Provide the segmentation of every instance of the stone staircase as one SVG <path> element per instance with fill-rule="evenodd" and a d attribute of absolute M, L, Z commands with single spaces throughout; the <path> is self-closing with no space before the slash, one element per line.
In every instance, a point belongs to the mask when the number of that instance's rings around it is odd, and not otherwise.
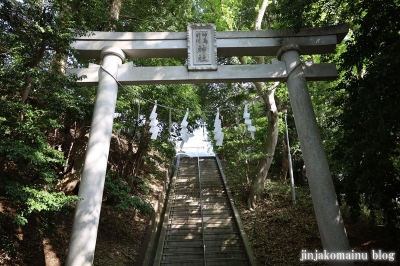
<path fill-rule="evenodd" d="M 160 237 L 154 265 L 188 265 L 192 266 L 201 265 L 218 266 L 231 265 L 255 265 L 251 251 L 243 237 L 243 231 L 240 221 L 231 202 L 228 191 L 225 186 L 225 182 L 215 157 L 204 157 L 196 158 L 182 157 L 179 161 L 177 175 L 172 179 L 163 227 Z"/>

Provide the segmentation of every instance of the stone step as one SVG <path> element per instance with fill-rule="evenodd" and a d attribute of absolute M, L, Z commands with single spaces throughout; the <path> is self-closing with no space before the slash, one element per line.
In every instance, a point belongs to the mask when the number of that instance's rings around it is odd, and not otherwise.
<path fill-rule="evenodd" d="M 197 239 L 181 240 L 179 241 L 175 240 L 165 239 L 164 244 L 164 248 L 172 248 L 179 249 L 183 247 L 199 247 L 199 246 L 203 247 L 203 240 L 201 239 Z"/>
<path fill-rule="evenodd" d="M 249 265 L 247 261 L 247 259 L 240 259 L 242 260 L 234 259 L 228 259 L 222 260 L 215 259 L 211 260 L 207 260 L 207 266 L 245 266 Z M 166 261 L 162 261 L 160 265 L 165 266 L 204 266 L 204 264 L 203 260 L 182 260 L 178 261 L 169 261 L 171 262 Z"/>
<path fill-rule="evenodd" d="M 203 240 L 201 239 L 187 239 L 177 240 L 165 239 L 164 244 L 164 249 L 167 248 L 174 248 L 178 250 L 181 248 L 186 247 L 203 247 Z M 224 243 L 227 241 L 225 240 L 204 240 L 205 246 L 210 248 L 210 250 L 216 250 L 221 249 L 223 250 L 227 248 L 234 247 L 232 248 L 238 247 L 242 244 L 241 239 L 234 238 L 229 240 L 229 243 Z"/>
<path fill-rule="evenodd" d="M 175 214 L 180 213 L 185 214 L 188 216 L 192 215 L 190 214 L 195 214 L 203 212 L 204 215 L 215 214 L 222 214 L 227 213 L 232 214 L 229 205 L 222 205 L 217 207 L 209 206 L 204 206 L 204 204 L 202 210 L 199 205 L 196 206 L 175 206 L 171 208 L 170 213 L 174 213 Z"/>
<path fill-rule="evenodd" d="M 180 261 L 184 260 L 188 258 L 195 260 L 199 260 L 204 259 L 204 253 L 202 249 L 201 251 L 197 252 L 188 252 L 170 253 L 164 253 L 162 257 L 162 260 L 166 262 L 169 261 Z"/>
<path fill-rule="evenodd" d="M 179 235 L 181 234 L 175 234 L 167 235 L 165 239 L 165 241 L 175 242 L 178 241 L 201 241 L 201 242 L 203 241 L 203 237 L 202 233 L 188 233 L 190 234 L 185 234 Z"/>
<path fill-rule="evenodd" d="M 245 266 L 249 265 L 247 258 L 236 258 L 228 259 L 230 258 L 226 258 L 224 259 L 207 259 L 207 266 Z"/>
<path fill-rule="evenodd" d="M 209 242 L 214 244 L 215 245 L 225 245 L 224 241 L 229 240 L 229 241 L 234 240 L 240 240 L 240 237 L 239 233 L 223 233 L 221 234 L 204 234 L 204 238 L 205 242 Z M 203 241 L 203 234 L 198 232 L 189 232 L 191 233 L 174 234 L 170 234 L 165 237 L 165 241 L 175 242 L 180 241 Z"/>
<path fill-rule="evenodd" d="M 183 235 L 181 234 L 199 233 L 203 233 L 203 229 L 201 226 L 195 226 L 191 227 L 179 227 L 171 228 L 167 229 L 167 234 L 176 234 Z M 233 232 L 238 232 L 236 228 L 231 226 L 229 227 L 222 228 L 214 227 L 204 228 L 204 234 L 210 235 L 217 234 L 229 234 Z"/>
<path fill-rule="evenodd" d="M 163 266 L 199 266 L 204 266 L 204 262 L 203 259 L 199 260 L 188 260 L 186 257 L 184 260 L 174 261 L 161 261 L 160 265 Z"/>
<path fill-rule="evenodd" d="M 164 253 L 162 257 L 163 261 L 181 261 L 189 257 L 192 259 L 198 260 L 204 258 L 204 253 L 202 252 L 180 252 L 178 253 Z M 242 253 L 244 252 L 223 252 L 223 251 L 211 253 L 207 253 L 207 250 L 206 252 L 206 256 L 205 256 L 207 263 L 209 259 L 216 259 L 220 260 L 227 259 L 231 259 L 246 258 L 245 254 Z"/>
<path fill-rule="evenodd" d="M 232 217 L 223 218 L 217 217 L 204 217 L 203 220 L 203 222 L 201 218 L 191 217 L 179 218 L 181 217 L 174 217 L 173 221 L 169 223 L 173 224 L 177 223 L 181 224 L 188 223 L 194 224 L 192 223 L 201 223 L 201 222 L 209 224 L 230 224 L 235 219 Z"/>
<path fill-rule="evenodd" d="M 238 252 L 242 252 L 243 250 L 243 245 L 241 244 L 229 244 L 219 245 L 207 244 L 205 250 L 206 248 L 206 253 L 209 253 L 221 251 Z M 202 243 L 198 245 L 193 245 L 179 246 L 179 248 L 171 246 L 168 246 L 163 248 L 165 253 L 187 252 L 204 252 L 204 248 Z"/>
<path fill-rule="evenodd" d="M 206 233 L 211 232 L 212 234 L 213 230 L 218 230 L 232 232 L 239 232 L 237 229 L 236 225 L 233 223 L 222 224 L 208 223 L 203 224 L 201 223 L 169 223 L 167 226 L 168 229 L 188 229 L 196 231 L 201 230 L 203 229 L 202 225 L 204 225 L 204 229 Z"/>
<path fill-rule="evenodd" d="M 196 206 L 190 205 L 185 205 L 183 206 L 172 206 L 170 210 L 172 213 L 172 211 L 189 212 L 189 213 L 195 211 L 200 211 L 200 205 L 194 205 Z"/>

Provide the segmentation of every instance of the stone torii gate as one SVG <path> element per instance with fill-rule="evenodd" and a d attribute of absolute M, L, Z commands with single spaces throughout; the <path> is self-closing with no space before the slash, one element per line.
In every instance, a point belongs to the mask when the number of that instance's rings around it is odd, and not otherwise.
<path fill-rule="evenodd" d="M 347 25 L 339 25 L 321 28 L 303 29 L 295 34 L 290 30 L 216 32 L 213 24 L 188 25 L 188 32 L 159 32 L 155 33 L 141 32 L 96 32 L 90 37 L 78 37 L 72 45 L 76 50 L 78 59 L 102 59 L 102 67 L 91 63 L 87 69 L 67 69 L 68 74 L 86 75 L 85 79 L 77 82 L 82 85 L 98 85 L 98 89 L 91 126 L 90 134 L 78 197 L 84 198 L 77 203 L 66 265 L 71 266 L 92 265 L 94 256 L 109 149 L 118 88 L 116 80 L 122 85 L 239 82 L 274 81 L 287 82 L 291 105 L 307 171 L 313 203 L 323 247 L 329 252 L 349 252 L 350 248 L 345 230 L 331 176 L 307 86 L 307 81 L 330 80 L 337 78 L 338 74 L 334 64 L 306 64 L 300 62 L 300 55 L 319 54 L 332 52 L 337 44 L 341 42 L 349 30 Z M 273 60 L 273 64 L 255 65 L 217 65 L 217 58 L 229 56 L 276 56 L 281 61 Z M 134 67 L 132 63 L 124 63 L 126 58 L 188 58 L 186 66 Z M 330 262 L 335 265 L 341 262 Z"/>

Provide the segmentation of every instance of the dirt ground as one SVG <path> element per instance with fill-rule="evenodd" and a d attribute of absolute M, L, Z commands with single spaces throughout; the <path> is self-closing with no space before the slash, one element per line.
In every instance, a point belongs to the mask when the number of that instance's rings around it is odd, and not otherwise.
<path fill-rule="evenodd" d="M 243 189 L 233 188 L 236 193 L 236 204 L 249 239 L 252 245 L 254 254 L 257 260 L 259 266 L 266 265 L 327 265 L 323 262 L 312 262 L 300 263 L 300 258 L 302 250 L 306 250 L 313 253 L 315 250 L 322 251 L 322 246 L 315 216 L 312 205 L 312 201 L 308 187 L 300 188 L 296 189 L 297 203 L 294 207 L 291 200 L 290 186 L 276 182 L 270 182 L 266 193 L 263 200 L 259 203 L 255 212 L 251 212 L 245 207 L 244 195 L 240 194 Z M 366 262 L 356 262 L 355 265 L 400 265 L 400 227 L 389 233 L 383 226 L 370 226 L 368 221 L 362 218 L 359 222 L 351 223 L 348 218 L 346 213 L 343 213 L 346 231 L 348 236 L 350 247 L 355 252 L 367 252 L 369 256 Z M 392 262 L 384 261 L 373 261 L 371 258 L 371 250 L 380 250 L 383 252 L 395 252 L 397 260 Z"/>
<path fill-rule="evenodd" d="M 69 236 L 71 231 L 73 218 L 73 211 L 67 213 L 55 214 L 46 221 L 47 225 L 43 225 L 44 221 L 39 221 L 39 219 L 32 219 L 24 227 L 15 227 L 10 219 L 3 219 L 1 225 L 1 230 L 7 232 L 6 237 L 13 240 L 12 246 L 4 247 L 0 250 L 0 265 L 39 266 L 59 266 L 64 265 L 68 246 Z M 124 212 L 118 211 L 113 207 L 104 204 L 102 208 L 97 241 L 96 246 L 94 265 L 131 265 L 138 254 L 142 243 L 142 239 L 149 221 L 150 216 L 144 216 L 134 210 Z M 38 229 L 43 227 L 47 229 Z"/>

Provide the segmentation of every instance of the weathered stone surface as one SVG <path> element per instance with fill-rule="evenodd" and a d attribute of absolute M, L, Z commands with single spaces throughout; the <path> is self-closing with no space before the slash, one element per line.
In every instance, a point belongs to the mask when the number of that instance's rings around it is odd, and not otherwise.
<path fill-rule="evenodd" d="M 295 45 L 282 46 L 282 53 L 277 55 L 281 60 L 285 62 L 288 67 L 288 72 L 292 72 L 287 80 L 287 85 L 289 94 L 290 102 L 295 119 L 295 123 L 307 172 L 307 175 L 320 234 L 323 247 L 329 252 L 350 252 L 350 248 L 339 207 L 326 155 L 324 150 L 310 96 L 308 91 L 307 84 L 303 71 L 300 67 L 296 67 L 300 62 L 299 47 Z M 349 261 L 327 261 L 327 265 L 354 265 Z"/>
<path fill-rule="evenodd" d="M 293 30 L 244 31 L 220 32 L 216 32 L 217 44 L 217 54 L 219 57 L 230 56 L 250 56 L 275 55 L 282 44 L 289 43 L 295 43 L 302 47 L 302 54 L 318 54 L 332 52 L 336 44 L 342 41 L 348 31 L 348 25 L 343 24 L 333 26 L 317 28 L 302 29 L 295 35 Z M 117 47 L 123 50 L 127 58 L 187 58 L 187 32 L 156 32 L 152 33 L 148 32 L 93 32 L 92 36 L 84 37 L 77 37 L 75 42 L 71 45 L 77 50 L 76 58 L 100 58 L 100 52 L 103 47 L 110 46 Z"/>
<path fill-rule="evenodd" d="M 96 242 L 105 178 L 115 109 L 118 89 L 118 85 L 112 76 L 116 76 L 119 66 L 124 60 L 124 54 L 120 49 L 113 47 L 105 47 L 101 53 L 103 61 L 103 67 L 109 72 L 107 73 L 103 70 L 99 72 L 99 83 L 93 115 L 81 181 L 78 196 L 83 199 L 78 202 L 75 210 L 75 214 L 66 263 L 67 266 L 89 266 L 93 265 L 94 253 Z"/>
<path fill-rule="evenodd" d="M 161 84 L 181 84 L 231 82 L 251 82 L 274 81 L 283 81 L 287 78 L 286 65 L 282 62 L 262 65 L 224 65 L 218 66 L 218 70 L 214 71 L 198 72 L 189 72 L 185 66 L 145 67 L 128 67 L 121 65 L 118 71 L 117 79 L 121 84 L 126 85 Z M 307 81 L 326 80 L 333 80 L 337 78 L 338 74 L 334 64 L 303 64 L 302 67 Z M 82 69 L 68 69 L 67 74 L 75 74 L 79 76 L 85 75 L 87 77 L 77 83 L 88 86 L 98 84 L 98 76 L 99 66 L 91 66 L 93 67 Z"/>

